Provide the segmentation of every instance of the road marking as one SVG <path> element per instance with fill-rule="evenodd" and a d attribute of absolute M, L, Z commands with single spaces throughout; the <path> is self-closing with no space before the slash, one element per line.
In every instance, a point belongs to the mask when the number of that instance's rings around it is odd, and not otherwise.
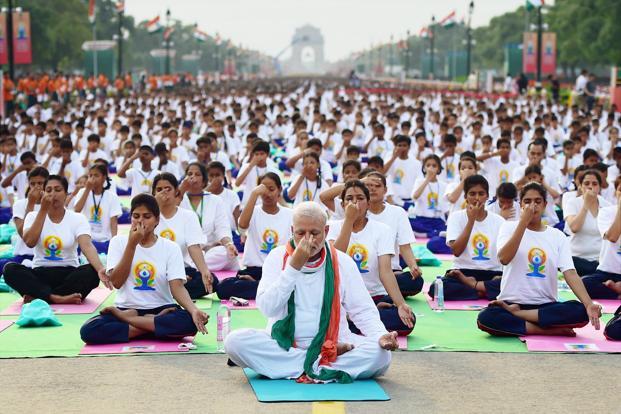
<path fill-rule="evenodd" d="M 312 414 L 345 414 L 345 402 L 312 402 Z"/>

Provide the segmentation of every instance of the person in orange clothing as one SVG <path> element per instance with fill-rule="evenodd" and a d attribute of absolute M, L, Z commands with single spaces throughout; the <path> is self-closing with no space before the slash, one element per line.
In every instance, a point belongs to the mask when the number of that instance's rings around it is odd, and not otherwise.
<path fill-rule="evenodd" d="M 27 97 L 27 104 L 28 108 L 33 106 L 37 104 L 37 91 L 38 81 L 32 76 L 28 76 L 25 82 L 25 90 Z"/>
<path fill-rule="evenodd" d="M 132 89 L 133 83 L 131 72 L 127 72 L 124 78 L 125 87 L 128 91 Z"/>
<path fill-rule="evenodd" d="M 59 98 L 57 88 L 57 81 L 58 77 L 57 76 L 51 79 L 50 79 L 46 82 L 47 90 L 49 97 L 52 102 L 58 102 Z"/>
<path fill-rule="evenodd" d="M 86 95 L 85 90 L 85 81 L 83 76 L 79 75 L 78 75 L 74 78 L 73 89 L 77 91 L 78 95 L 81 99 L 84 99 Z"/>
<path fill-rule="evenodd" d="M 117 96 L 122 97 L 124 93 L 124 89 L 125 85 L 123 80 L 121 76 L 117 76 L 117 77 L 114 82 L 114 86 L 117 92 Z"/>
<path fill-rule="evenodd" d="M 56 89 L 60 102 L 66 104 L 68 101 L 69 96 L 68 91 L 68 81 L 65 75 L 64 74 L 60 74 L 56 79 Z"/>
<path fill-rule="evenodd" d="M 96 81 L 94 76 L 92 75 L 90 76 L 89 76 L 86 82 L 86 86 L 89 92 L 94 96 L 96 95 Z"/>
<path fill-rule="evenodd" d="M 5 117 L 9 116 L 13 113 L 14 109 L 15 85 L 6 72 L 3 77 L 3 90 L 5 109 Z"/>
<path fill-rule="evenodd" d="M 98 76 L 97 85 L 100 90 L 101 95 L 105 97 L 107 92 L 107 88 L 109 84 L 109 80 L 103 73 Z"/>

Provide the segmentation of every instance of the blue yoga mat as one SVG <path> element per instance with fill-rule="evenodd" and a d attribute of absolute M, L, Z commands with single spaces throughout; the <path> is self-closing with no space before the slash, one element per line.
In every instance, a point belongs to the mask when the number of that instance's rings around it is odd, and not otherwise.
<path fill-rule="evenodd" d="M 312 401 L 385 401 L 390 400 L 389 396 L 374 379 L 358 380 L 350 384 L 326 383 L 328 384 L 301 384 L 297 383 L 293 380 L 275 380 L 264 377 L 249 368 L 245 368 L 244 372 L 248 379 L 259 402 L 289 402 Z"/>

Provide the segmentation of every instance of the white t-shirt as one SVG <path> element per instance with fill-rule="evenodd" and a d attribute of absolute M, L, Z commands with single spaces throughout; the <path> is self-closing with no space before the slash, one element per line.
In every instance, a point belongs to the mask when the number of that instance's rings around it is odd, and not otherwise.
<path fill-rule="evenodd" d="M 562 272 L 575 268 L 573 262 L 568 238 L 559 230 L 546 226 L 544 231 L 538 232 L 526 229 L 515 256 L 508 265 L 504 266 L 500 292 L 498 299 L 520 304 L 533 305 L 538 305 L 557 301 L 557 277 L 558 269 Z M 498 251 L 504 246 L 515 232 L 518 224 L 517 222 L 505 222 L 500 228 L 498 239 Z"/>
<path fill-rule="evenodd" d="M 387 180 L 390 184 L 394 194 L 403 199 L 410 199 L 414 190 L 414 184 L 417 179 L 422 176 L 421 162 L 414 158 L 401 159 L 397 157 L 387 173 Z"/>
<path fill-rule="evenodd" d="M 247 203 L 251 193 L 257 185 L 258 178 L 268 172 L 273 172 L 279 175 L 281 175 L 276 165 L 268 161 L 265 167 L 260 167 L 256 166 L 251 168 L 246 177 L 243 184 L 243 196 L 240 204 L 244 207 Z M 244 164 L 240 167 L 239 174 L 241 175 L 243 171 L 244 171 L 251 166 L 248 164 Z"/>
<path fill-rule="evenodd" d="M 16 201 L 13 206 L 13 219 L 17 218 L 24 220 L 26 215 L 26 211 L 28 200 L 26 199 L 22 199 Z M 13 252 L 14 256 L 23 255 L 34 255 L 34 249 L 30 248 L 26 245 L 21 237 L 18 237 Z M 33 211 L 36 212 L 40 209 L 40 204 L 35 204 Z"/>
<path fill-rule="evenodd" d="M 169 281 L 177 279 L 186 280 L 184 264 L 180 248 L 176 243 L 162 237 L 158 237 L 154 245 L 148 248 L 137 245 L 130 269 L 130 273 L 125 282 L 117 292 L 115 303 L 116 307 L 136 309 L 152 309 L 175 303 L 174 299 L 170 290 Z M 110 242 L 107 258 L 107 271 L 113 269 L 120 261 L 128 242 L 128 235 L 116 235 Z"/>
<path fill-rule="evenodd" d="M 460 183 L 458 181 L 454 181 L 448 183 L 443 197 L 446 201 L 449 207 L 449 216 L 453 214 L 454 212 L 462 210 L 466 207 L 466 202 L 464 197 L 464 193 L 463 188 L 456 202 L 455 203 L 451 203 L 448 198 L 448 195 L 454 191 Z"/>
<path fill-rule="evenodd" d="M 190 202 L 187 194 L 185 194 L 179 206 L 195 213 L 205 236 L 206 236 L 208 245 L 218 242 L 225 237 L 232 237 L 229 221 L 226 215 L 224 203 L 220 197 L 209 193 L 203 193 L 203 197 L 201 202 L 195 210 Z"/>
<path fill-rule="evenodd" d="M 191 267 L 196 268 L 196 267 L 188 252 L 188 246 L 199 245 L 201 247 L 206 244 L 206 237 L 202 232 L 197 230 L 200 226 L 198 218 L 192 211 L 179 207 L 176 212 L 171 218 L 167 218 L 160 214 L 160 221 L 154 232 L 159 236 L 174 241 L 180 247 L 185 265 Z"/>
<path fill-rule="evenodd" d="M 441 162 L 442 166 L 442 170 L 439 176 L 440 179 L 445 181 L 445 182 L 449 183 L 453 181 L 459 181 L 459 171 L 458 173 L 459 155 L 453 155 L 455 156 L 445 157 Z"/>
<path fill-rule="evenodd" d="M 489 191 L 491 195 L 495 194 L 497 187 L 502 183 L 509 182 L 513 182 L 512 172 L 520 165 L 512 161 L 505 164 L 500 159 L 500 157 L 493 157 L 483 161 L 483 170 L 482 174 L 485 176 L 489 183 Z"/>
<path fill-rule="evenodd" d="M 447 203 L 443 195 L 446 190 L 446 183 L 439 179 L 435 182 L 431 182 L 427 184 L 419 198 L 415 200 L 415 213 L 417 217 L 442 218 L 447 210 Z M 414 191 L 416 191 L 425 179 L 422 177 L 417 179 L 414 185 Z"/>
<path fill-rule="evenodd" d="M 598 270 L 612 273 L 621 274 L 621 236 L 614 244 L 606 239 L 601 240 L 602 245 L 600 253 Z M 618 206 L 612 205 L 601 209 L 600 209 L 597 220 L 598 227 L 602 238 L 607 232 L 614 221 Z"/>
<path fill-rule="evenodd" d="M 84 215 L 88 220 L 91 230 L 92 238 L 94 241 L 101 242 L 110 240 L 112 236 L 111 231 L 111 217 L 120 217 L 122 214 L 122 209 L 120 201 L 116 193 L 109 189 L 104 191 L 102 195 L 96 195 L 91 191 L 87 198 L 82 210 L 78 212 Z M 73 208 L 82 195 L 85 190 L 82 188 L 72 200 L 71 207 Z"/>
<path fill-rule="evenodd" d="M 86 235 L 90 236 L 91 232 L 87 219 L 82 214 L 69 210 L 65 210 L 64 216 L 60 223 L 53 223 L 47 215 L 38 241 L 34 249 L 33 267 L 61 267 L 65 266 L 78 267 L 79 263 L 77 251 L 79 245 L 77 240 L 80 235 Z M 23 228 L 25 232 L 31 227 L 35 220 L 38 212 L 31 212 L 26 215 Z"/>
<path fill-rule="evenodd" d="M 71 192 L 75 189 L 75 183 L 81 176 L 85 174 L 85 171 L 81 164 L 81 162 L 77 160 L 74 160 L 66 164 L 63 171 L 64 175 L 68 182 L 68 191 Z M 51 162 L 49 166 L 49 174 L 59 174 L 60 170 L 62 166 L 62 160 L 59 162 Z"/>
<path fill-rule="evenodd" d="M 152 190 L 152 186 L 154 178 L 160 173 L 158 170 L 152 170 L 148 172 L 145 172 L 141 169 L 130 168 L 126 172 L 126 180 L 131 188 L 131 196 L 132 198 L 139 194 L 144 193 L 151 194 Z"/>
<path fill-rule="evenodd" d="M 566 228 L 570 233 L 570 243 L 572 255 L 578 257 L 588 260 L 593 261 L 597 260 L 601 251 L 602 237 L 599 231 L 597 223 L 597 217 L 592 215 L 591 211 L 587 211 L 582 228 L 578 233 L 571 232 L 568 224 Z M 569 201 L 564 212 L 564 217 L 573 216 L 578 215 L 584 204 L 584 199 L 582 195 Z M 607 201 L 600 196 L 598 196 L 599 205 L 601 209 L 611 205 Z"/>
<path fill-rule="evenodd" d="M 244 249 L 243 261 L 243 265 L 247 267 L 258 267 L 263 266 L 264 261 L 268 253 L 278 246 L 285 245 L 292 237 L 291 229 L 293 214 L 292 209 L 280 206 L 278 212 L 274 215 L 266 213 L 261 206 L 255 206 L 252 215 L 247 232 L 247 237 Z"/>
<path fill-rule="evenodd" d="M 379 275 L 379 262 L 378 257 L 384 255 L 394 255 L 394 241 L 396 237 L 388 226 L 382 223 L 372 220 L 368 220 L 367 224 L 362 231 L 357 233 L 352 232 L 348 246 L 347 253 L 355 262 L 367 289 L 371 296 L 382 296 L 387 294 Z M 343 224 L 342 220 L 331 222 L 327 240 L 336 240 L 340 233 Z"/>
<path fill-rule="evenodd" d="M 488 203 L 485 207 L 486 211 L 499 215 L 502 219 L 500 204 L 496 198 Z M 514 216 L 510 219 L 506 221 L 515 221 L 519 220 L 521 212 L 520 204 L 514 200 L 513 202 Z"/>
<path fill-rule="evenodd" d="M 497 242 L 498 230 L 505 221 L 503 218 L 493 213 L 488 212 L 486 218 L 482 221 L 475 221 L 466 246 L 461 255 L 455 258 L 453 267 L 457 269 L 472 269 L 495 270 L 501 270 L 501 265 L 498 260 L 497 255 Z M 468 221 L 466 210 L 460 210 L 449 215 L 447 222 L 447 233 L 446 237 L 447 243 L 456 240 L 461 234 L 465 228 Z"/>
<path fill-rule="evenodd" d="M 381 140 L 375 137 L 369 145 L 367 150 L 367 154 L 369 158 L 375 156 L 379 156 L 383 159 L 393 153 L 394 146 L 393 142 L 385 139 Z"/>
<path fill-rule="evenodd" d="M 318 203 L 323 206 L 320 200 L 319 195 L 320 192 L 330 187 L 325 180 L 321 179 L 321 186 L 322 187 L 318 188 L 319 181 L 317 180 L 313 181 L 303 178 L 300 186 L 293 200 L 293 204 L 294 206 L 302 202 L 309 201 L 314 201 Z M 300 176 L 295 176 L 297 177 L 292 178 L 292 183 L 295 183 Z"/>
<path fill-rule="evenodd" d="M 224 204 L 227 217 L 228 217 L 231 229 L 233 231 L 237 230 L 237 226 L 233 212 L 234 213 L 235 209 L 240 206 L 240 200 L 237 193 L 227 188 L 224 188 L 221 194 L 213 194 L 221 198 Z"/>
<path fill-rule="evenodd" d="M 416 242 L 416 240 L 409 221 L 406 211 L 399 207 L 384 202 L 384 209 L 380 214 L 375 214 L 369 211 L 368 216 L 371 219 L 382 223 L 390 227 L 395 237 L 395 254 L 391 260 L 391 265 L 393 270 L 401 270 L 399 258 L 399 247 L 403 245 L 409 245 Z"/>

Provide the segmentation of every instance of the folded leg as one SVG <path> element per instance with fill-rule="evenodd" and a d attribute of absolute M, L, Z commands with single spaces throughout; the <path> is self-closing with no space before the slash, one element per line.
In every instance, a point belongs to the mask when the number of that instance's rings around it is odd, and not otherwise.
<path fill-rule="evenodd" d="M 592 274 L 583 277 L 582 280 L 588 293 L 592 299 L 619 299 L 619 293 L 616 292 L 604 285 L 604 282 L 610 280 L 614 282 L 621 282 L 621 274 L 599 271 L 599 270 Z"/>
<path fill-rule="evenodd" d="M 411 274 L 408 272 L 404 272 L 397 275 L 396 278 L 401 292 L 404 297 L 413 296 L 417 294 L 422 290 L 423 286 L 423 280 L 422 276 L 417 277 L 413 279 Z"/>
<path fill-rule="evenodd" d="M 239 262 L 237 257 L 229 258 L 227 250 L 224 246 L 215 246 L 207 251 L 205 254 L 205 261 L 209 269 L 213 271 L 224 270 L 239 270 Z"/>

